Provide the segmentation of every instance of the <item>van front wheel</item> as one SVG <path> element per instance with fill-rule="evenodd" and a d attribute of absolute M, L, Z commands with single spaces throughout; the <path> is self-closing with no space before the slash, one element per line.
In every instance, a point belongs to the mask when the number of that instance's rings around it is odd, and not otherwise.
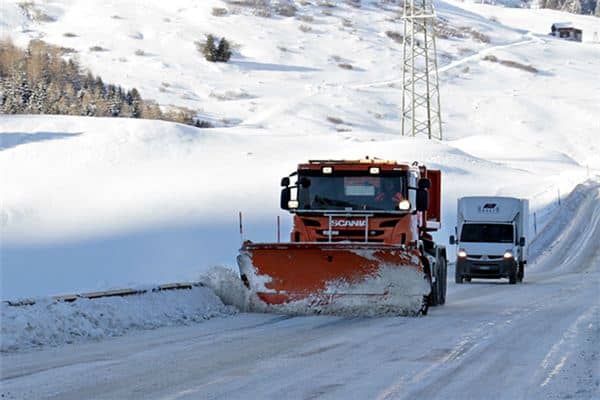
<path fill-rule="evenodd" d="M 509 284 L 516 284 L 517 282 L 517 272 L 515 267 L 515 270 L 511 271 L 509 274 Z"/>
<path fill-rule="evenodd" d="M 463 282 L 463 278 L 462 271 L 457 267 L 456 271 L 455 272 L 455 283 L 458 284 L 462 284 Z"/>
<path fill-rule="evenodd" d="M 524 270 L 525 266 L 523 262 L 520 262 L 519 264 L 517 278 L 518 282 L 523 282 L 524 276 Z"/>

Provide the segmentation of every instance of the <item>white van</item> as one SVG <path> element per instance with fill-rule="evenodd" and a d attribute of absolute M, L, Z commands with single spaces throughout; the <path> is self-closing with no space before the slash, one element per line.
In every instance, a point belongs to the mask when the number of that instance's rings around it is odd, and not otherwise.
<path fill-rule="evenodd" d="M 472 278 L 488 278 L 493 279 L 508 278 L 510 284 L 514 284 L 523 280 L 525 266 L 527 262 L 527 246 L 529 206 L 528 200 L 508 197 L 471 196 L 458 199 L 456 236 L 450 236 L 450 244 L 457 244 L 457 252 L 455 278 L 456 283 L 470 282 Z"/>

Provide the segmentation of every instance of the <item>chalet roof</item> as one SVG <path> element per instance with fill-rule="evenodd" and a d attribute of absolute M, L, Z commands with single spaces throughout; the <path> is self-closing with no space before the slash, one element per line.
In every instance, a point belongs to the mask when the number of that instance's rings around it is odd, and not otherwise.
<path fill-rule="evenodd" d="M 559 22 L 557 23 L 553 23 L 552 26 L 553 29 L 573 28 L 574 28 L 571 22 Z"/>

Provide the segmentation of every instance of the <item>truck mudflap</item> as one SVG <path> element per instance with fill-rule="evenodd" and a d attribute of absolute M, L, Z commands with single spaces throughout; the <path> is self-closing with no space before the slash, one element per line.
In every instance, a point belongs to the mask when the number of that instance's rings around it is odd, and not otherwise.
<path fill-rule="evenodd" d="M 379 315 L 385 314 L 400 315 L 412 315 L 426 312 L 426 297 L 431 291 L 430 278 L 425 272 L 418 250 L 393 245 L 366 243 L 276 243 L 256 244 L 245 241 L 237 258 L 242 280 L 251 293 L 249 307 L 253 311 L 294 314 Z"/>

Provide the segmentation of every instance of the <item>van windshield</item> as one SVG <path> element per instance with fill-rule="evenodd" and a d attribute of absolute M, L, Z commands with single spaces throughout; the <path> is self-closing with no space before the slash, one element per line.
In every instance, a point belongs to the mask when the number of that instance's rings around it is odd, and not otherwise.
<path fill-rule="evenodd" d="M 513 226 L 510 224 L 498 224 L 476 223 L 470 223 L 463 225 L 461 234 L 460 241 L 465 242 L 475 242 L 498 243 L 513 243 Z"/>

